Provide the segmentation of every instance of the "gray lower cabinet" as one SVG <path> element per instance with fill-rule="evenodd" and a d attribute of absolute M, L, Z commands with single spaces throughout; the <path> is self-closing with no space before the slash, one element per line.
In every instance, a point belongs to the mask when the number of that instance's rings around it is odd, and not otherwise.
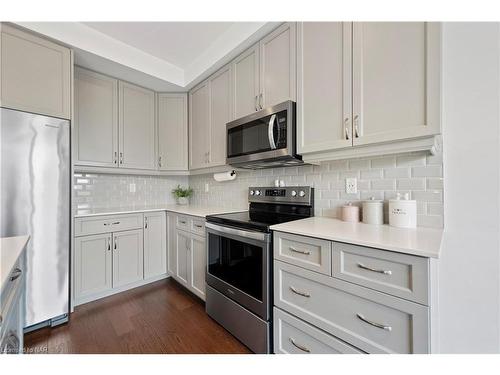
<path fill-rule="evenodd" d="M 274 232 L 274 349 L 276 353 L 298 353 L 351 352 L 355 350 L 368 353 L 431 353 L 431 268 L 429 259 L 422 257 L 280 232 Z"/>
<path fill-rule="evenodd" d="M 206 242 L 205 237 L 204 226 L 205 220 L 202 218 L 168 212 L 167 217 L 169 239 L 168 244 L 168 274 L 194 294 L 205 301 Z"/>
<path fill-rule="evenodd" d="M 26 268 L 26 252 L 24 248 L 15 264 L 10 271 L 9 275 L 1 289 L 0 298 L 0 354 L 17 354 L 23 352 L 23 333 L 25 305 L 25 288 L 26 278 L 25 274 Z"/>
<path fill-rule="evenodd" d="M 79 305 L 157 280 L 167 277 L 167 229 L 164 211 L 153 212 L 83 217 L 75 218 L 74 258 L 73 265 L 73 289 L 74 305 Z"/>

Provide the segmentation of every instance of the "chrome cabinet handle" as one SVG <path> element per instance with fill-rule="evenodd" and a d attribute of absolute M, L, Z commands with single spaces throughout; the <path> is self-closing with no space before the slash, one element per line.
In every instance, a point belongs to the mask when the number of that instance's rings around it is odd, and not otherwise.
<path fill-rule="evenodd" d="M 116 150 L 114 153 L 114 164 L 118 164 L 117 163 L 118 156 Z"/>
<path fill-rule="evenodd" d="M 120 164 L 123 164 L 123 152 L 120 152 Z"/>
<path fill-rule="evenodd" d="M 149 218 L 145 217 L 145 229 L 149 228 L 148 227 L 148 219 Z"/>
<path fill-rule="evenodd" d="M 295 347 L 304 352 L 309 353 L 311 352 L 310 349 L 306 348 L 306 347 L 296 343 L 294 339 L 291 337 L 289 337 L 289 340 Z"/>
<path fill-rule="evenodd" d="M 117 244 L 118 242 L 116 237 L 114 237 L 114 250 L 117 250 Z"/>
<path fill-rule="evenodd" d="M 348 140 L 350 139 L 349 126 L 348 128 L 349 123 L 349 119 L 347 116 L 344 120 L 345 139 Z"/>
<path fill-rule="evenodd" d="M 13 281 L 17 279 L 21 276 L 22 272 L 22 270 L 18 268 L 15 268 L 12 272 L 10 277 L 10 281 Z"/>
<path fill-rule="evenodd" d="M 364 265 L 365 264 L 359 263 L 357 263 L 357 266 L 362 269 L 367 270 L 374 272 L 388 275 L 392 275 L 392 271 L 390 270 L 375 269 Z"/>
<path fill-rule="evenodd" d="M 273 150 L 277 148 L 275 143 L 273 130 L 274 128 L 274 123 L 276 118 L 276 114 L 273 114 L 270 119 L 269 121 L 268 128 L 268 136 L 270 147 Z"/>
<path fill-rule="evenodd" d="M 299 253 L 302 254 L 309 255 L 312 253 L 309 251 L 299 250 L 295 248 L 290 246 L 289 249 L 293 252 Z"/>
<path fill-rule="evenodd" d="M 260 109 L 263 109 L 263 95 L 261 92 L 259 95 L 259 105 Z"/>
<path fill-rule="evenodd" d="M 186 221 L 178 221 L 182 224 L 186 224 Z"/>
<path fill-rule="evenodd" d="M 254 99 L 254 103 L 255 111 L 258 111 L 258 95 L 256 95 Z"/>
<path fill-rule="evenodd" d="M 112 225 L 116 225 L 120 224 L 120 221 L 116 221 L 118 222 L 113 222 Z"/>
<path fill-rule="evenodd" d="M 161 162 L 162 158 L 163 157 L 159 156 L 158 161 L 158 167 L 162 167 L 162 160 Z"/>
<path fill-rule="evenodd" d="M 310 294 L 309 293 L 300 291 L 295 288 L 296 287 L 291 286 L 289 287 L 292 292 L 298 295 L 309 298 L 310 296 Z"/>
<path fill-rule="evenodd" d="M 353 121 L 354 119 L 354 129 L 355 137 L 358 138 L 359 138 L 360 134 L 359 136 L 359 129 L 358 125 L 359 115 L 355 115 Z"/>
<path fill-rule="evenodd" d="M 359 319 L 366 323 L 378 328 L 388 331 L 392 331 L 392 328 L 393 327 L 382 324 L 371 321 L 367 319 L 362 315 L 358 313 L 356 314 L 358 318 Z"/>
<path fill-rule="evenodd" d="M 111 239 L 109 236 L 107 240 L 108 242 L 107 250 L 110 251 L 111 249 Z"/>

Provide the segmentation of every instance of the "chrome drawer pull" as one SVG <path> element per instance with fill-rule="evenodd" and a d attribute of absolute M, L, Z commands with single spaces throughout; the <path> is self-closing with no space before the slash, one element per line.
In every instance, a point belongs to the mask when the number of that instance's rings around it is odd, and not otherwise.
<path fill-rule="evenodd" d="M 290 248 L 289 246 L 290 251 L 302 254 L 309 255 L 312 253 L 309 251 L 299 250 L 295 248 L 290 246 Z"/>
<path fill-rule="evenodd" d="M 197 224 L 194 225 L 198 228 L 202 228 L 204 226 Z"/>
<path fill-rule="evenodd" d="M 290 290 L 296 294 L 304 297 L 308 297 L 309 299 L 310 295 L 310 294 L 305 292 L 299 291 L 294 287 L 293 286 L 289 286 Z"/>
<path fill-rule="evenodd" d="M 290 336 L 289 340 L 293 345 L 299 349 L 304 352 L 310 353 L 311 351 L 307 348 L 301 345 L 296 343 L 294 339 L 291 337 Z"/>
<path fill-rule="evenodd" d="M 116 222 L 113 222 L 112 225 L 116 225 L 120 224 L 120 221 Z"/>
<path fill-rule="evenodd" d="M 11 281 L 13 281 L 17 279 L 21 276 L 22 272 L 22 270 L 18 268 L 17 268 L 15 269 L 14 269 L 11 275 L 10 280 Z"/>
<path fill-rule="evenodd" d="M 358 313 L 359 314 L 356 314 L 358 318 L 359 319 L 375 327 L 388 331 L 392 331 L 392 327 L 390 326 L 388 326 L 374 322 L 367 319 L 362 315 Z"/>
<path fill-rule="evenodd" d="M 371 268 L 362 264 L 363 263 L 359 263 L 356 265 L 360 268 L 374 272 L 379 273 L 385 274 L 388 275 L 392 275 L 392 271 L 390 270 L 382 270 Z"/>
<path fill-rule="evenodd" d="M 182 224 L 186 224 L 186 221 L 178 221 Z"/>

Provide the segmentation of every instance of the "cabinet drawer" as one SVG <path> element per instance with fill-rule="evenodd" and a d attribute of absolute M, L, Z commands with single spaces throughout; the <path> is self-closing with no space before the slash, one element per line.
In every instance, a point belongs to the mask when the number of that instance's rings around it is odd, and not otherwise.
<path fill-rule="evenodd" d="M 191 232 L 192 232 L 201 236 L 205 236 L 205 221 L 204 219 L 192 218 L 190 222 L 191 226 Z"/>
<path fill-rule="evenodd" d="M 0 309 L 0 314 L 3 320 L 12 314 L 12 310 L 15 306 L 18 301 L 19 296 L 22 292 L 25 275 L 26 268 L 25 267 L 25 249 L 22 254 L 17 261 L 10 272 L 10 273 L 1 292 Z M 0 331 L 2 326 L 0 325 Z"/>
<path fill-rule="evenodd" d="M 190 231 L 190 218 L 186 216 L 182 215 L 177 215 L 176 218 L 176 227 L 179 229 L 187 231 Z"/>
<path fill-rule="evenodd" d="M 429 275 L 429 262 L 426 258 L 341 243 L 333 243 L 333 276 L 348 281 L 403 298 L 428 305 L 429 301 L 428 285 Z"/>
<path fill-rule="evenodd" d="M 363 352 L 335 338 L 289 314 L 279 309 L 274 308 L 274 352 L 284 354 L 364 354 Z"/>
<path fill-rule="evenodd" d="M 280 232 L 274 232 L 274 258 L 292 264 L 324 274 L 331 275 L 331 242 L 324 240 L 301 236 Z"/>
<path fill-rule="evenodd" d="M 143 216 L 142 212 L 137 214 L 131 214 L 103 216 L 79 218 L 75 219 L 75 236 L 113 232 L 142 228 L 143 224 Z"/>
<path fill-rule="evenodd" d="M 350 283 L 293 266 L 279 261 L 274 261 L 274 293 L 276 306 L 318 327 L 356 347 L 369 353 L 429 353 L 429 311 L 427 307 Z"/>

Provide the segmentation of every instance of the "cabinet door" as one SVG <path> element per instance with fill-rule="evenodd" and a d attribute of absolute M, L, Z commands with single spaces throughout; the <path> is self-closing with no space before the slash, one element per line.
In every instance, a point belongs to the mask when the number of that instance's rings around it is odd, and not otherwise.
<path fill-rule="evenodd" d="M 298 149 L 299 153 L 326 151 L 352 146 L 352 132 L 351 115 L 352 111 L 351 88 L 352 77 L 351 70 L 351 46 L 352 24 L 339 22 L 304 22 L 298 24 L 298 88 L 297 123 Z"/>
<path fill-rule="evenodd" d="M 192 291 L 201 298 L 205 301 L 205 273 L 207 265 L 206 256 L 206 251 L 205 238 L 196 235 L 192 235 L 189 248 L 190 250 L 190 269 L 189 286 Z"/>
<path fill-rule="evenodd" d="M 134 230 L 113 233 L 113 288 L 119 287 L 139 281 L 144 279 L 143 266 L 143 229 Z"/>
<path fill-rule="evenodd" d="M 190 114 L 189 118 L 190 124 L 190 131 L 189 135 L 190 139 L 190 168 L 193 169 L 206 167 L 208 163 L 208 157 L 210 137 L 209 88 L 208 80 L 191 91 L 189 95 L 190 101 Z"/>
<path fill-rule="evenodd" d="M 259 80 L 259 44 L 256 44 L 238 57 L 232 62 L 233 84 L 233 97 L 234 119 L 240 118 L 244 116 L 252 113 L 258 110 Z"/>
<path fill-rule="evenodd" d="M 9 108 L 61 118 L 70 119 L 71 77 L 71 54 L 70 49 L 6 25 L 1 25 L 1 59 L 0 106 Z"/>
<path fill-rule="evenodd" d="M 119 139 L 120 167 L 143 169 L 156 169 L 155 144 L 155 92 L 124 82 L 119 81 L 119 86 Z"/>
<path fill-rule="evenodd" d="M 176 230 L 176 256 L 177 260 L 176 267 L 176 279 L 182 284 L 187 287 L 189 286 L 189 275 L 188 277 L 190 260 L 189 254 L 190 238 L 190 234 L 186 232 L 180 230 Z"/>
<path fill-rule="evenodd" d="M 90 71 L 76 67 L 75 72 L 74 87 L 75 131 L 74 146 L 75 164 L 95 166 L 117 167 L 118 159 L 118 80 Z"/>
<path fill-rule="evenodd" d="M 150 278 L 165 274 L 167 271 L 167 229 L 166 225 L 165 212 L 157 212 L 153 213 L 145 213 L 144 218 L 144 278 Z"/>
<path fill-rule="evenodd" d="M 188 125 L 187 98 L 187 94 L 158 94 L 158 162 L 159 170 L 188 170 Z"/>
<path fill-rule="evenodd" d="M 176 276 L 177 270 L 177 247 L 176 224 L 176 215 L 171 213 L 167 213 L 167 222 L 168 234 L 167 238 L 168 244 L 168 255 L 167 266 L 168 274 L 172 276 Z"/>
<path fill-rule="evenodd" d="M 86 300 L 90 300 L 92 296 L 108 291 L 112 288 L 112 254 L 111 256 L 112 241 L 110 232 L 103 234 L 78 237 L 75 238 L 75 248 L 74 252 L 75 256 L 74 265 L 74 285 L 75 301 L 77 304 Z"/>
<path fill-rule="evenodd" d="M 209 156 L 210 166 L 218 166 L 226 164 L 226 125 L 232 118 L 231 87 L 231 67 L 228 65 L 214 75 L 209 79 L 210 99 L 210 114 L 211 118 L 210 123 L 210 143 Z"/>
<path fill-rule="evenodd" d="M 368 22 L 353 24 L 353 104 L 354 146 L 416 137 L 440 133 L 440 124 L 439 118 L 440 106 L 440 25 L 435 23 L 413 22 Z"/>
<path fill-rule="evenodd" d="M 262 96 L 259 101 L 263 108 L 269 107 L 280 103 L 287 100 L 296 100 L 296 23 L 286 23 L 264 38 L 260 43 L 260 92 Z"/>

